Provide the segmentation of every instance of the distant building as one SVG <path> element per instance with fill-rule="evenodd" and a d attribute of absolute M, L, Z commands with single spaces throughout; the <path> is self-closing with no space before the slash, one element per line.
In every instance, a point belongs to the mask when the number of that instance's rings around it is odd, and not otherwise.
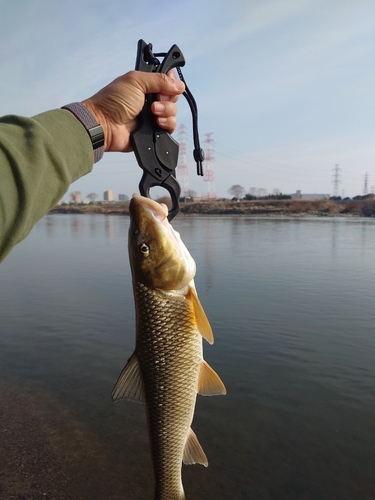
<path fill-rule="evenodd" d="M 291 198 L 296 200 L 301 199 L 330 199 L 330 194 L 303 194 L 302 195 L 301 190 L 297 190 L 296 193 L 291 195 Z"/>
<path fill-rule="evenodd" d="M 114 191 L 112 190 L 108 190 L 104 192 L 104 201 L 114 201 Z"/>
<path fill-rule="evenodd" d="M 126 202 L 130 199 L 129 198 L 126 194 L 119 194 L 118 196 L 118 200 L 121 201 Z"/>
<path fill-rule="evenodd" d="M 76 191 L 72 193 L 71 192 L 71 196 L 73 203 L 74 203 L 78 204 L 82 202 L 81 192 Z"/>

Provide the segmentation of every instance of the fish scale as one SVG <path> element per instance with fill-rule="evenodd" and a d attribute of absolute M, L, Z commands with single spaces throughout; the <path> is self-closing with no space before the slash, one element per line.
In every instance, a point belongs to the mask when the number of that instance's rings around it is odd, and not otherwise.
<path fill-rule="evenodd" d="M 139 360 L 144 383 L 152 456 L 156 474 L 156 489 L 162 499 L 179 499 L 181 494 L 181 458 L 192 420 L 197 391 L 197 383 L 202 354 L 202 339 L 195 325 L 192 308 L 184 296 L 150 289 L 141 283 L 137 283 L 134 290 L 138 324 L 136 353 Z"/>

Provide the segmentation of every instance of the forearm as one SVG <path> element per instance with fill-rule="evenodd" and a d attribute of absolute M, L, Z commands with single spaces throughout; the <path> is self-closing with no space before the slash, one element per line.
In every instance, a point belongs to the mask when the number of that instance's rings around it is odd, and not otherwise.
<path fill-rule="evenodd" d="M 174 79 L 173 75 L 132 71 L 115 80 L 85 102 L 77 112 L 77 103 L 68 106 L 69 110 L 65 109 L 49 111 L 36 116 L 30 119 L 11 115 L 0 118 L 0 261 L 4 259 L 11 249 L 28 234 L 35 223 L 55 204 L 59 201 L 72 182 L 91 171 L 94 162 L 100 159 L 104 151 L 128 152 L 132 150 L 130 135 L 137 125 L 137 118 L 143 107 L 146 94 L 156 94 L 163 103 L 153 102 L 151 108 L 160 127 L 172 133 L 176 125 L 176 111 L 175 102 L 184 89 L 184 84 Z"/>
<path fill-rule="evenodd" d="M 25 238 L 35 223 L 53 206 L 59 201 L 72 182 L 91 171 L 94 160 L 92 145 L 87 132 L 78 120 L 67 110 L 52 110 L 29 119 L 11 115 L 0 118 L 0 262 L 7 255 L 14 245 Z"/>

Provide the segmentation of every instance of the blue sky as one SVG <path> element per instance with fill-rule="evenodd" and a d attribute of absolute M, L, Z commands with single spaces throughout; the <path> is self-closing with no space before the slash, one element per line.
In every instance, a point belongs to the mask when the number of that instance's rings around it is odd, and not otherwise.
<path fill-rule="evenodd" d="M 1 44 L 0 115 L 11 113 L 29 116 L 88 97 L 117 76 L 133 68 L 139 38 L 152 43 L 156 52 L 168 50 L 173 43 L 178 44 L 186 59 L 184 75 L 198 103 L 200 133 L 203 142 L 206 133 L 213 133 L 215 190 L 218 196 L 229 196 L 227 190 L 232 184 L 240 184 L 248 191 L 251 187 L 264 188 L 270 193 L 276 188 L 288 194 L 300 189 L 305 193 L 332 193 L 332 174 L 336 163 L 341 167 L 340 195 L 351 196 L 363 193 L 364 179 L 367 171 L 369 192 L 375 184 L 375 3 L 371 0 L 186 0 L 182 2 L 166 0 L 105 0 L 66 0 L 62 2 L 51 0 L 0 0 L 1 15 L 0 20 Z M 69 191 L 80 190 L 84 198 L 90 191 L 101 195 L 105 189 L 114 189 L 115 194 L 137 192 L 141 173 L 133 154 L 107 153 L 91 174 L 73 183 Z M 186 100 L 180 99 L 178 121 L 186 125 L 188 133 L 188 163 L 190 171 L 190 187 L 200 195 L 207 187 L 201 177 L 196 177 L 194 163 L 190 155 L 191 119 Z"/>

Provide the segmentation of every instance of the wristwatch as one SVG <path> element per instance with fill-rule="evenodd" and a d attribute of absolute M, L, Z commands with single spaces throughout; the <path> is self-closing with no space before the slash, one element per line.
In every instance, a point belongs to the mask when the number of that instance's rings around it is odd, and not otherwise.
<path fill-rule="evenodd" d="M 104 152 L 104 132 L 102 126 L 98 124 L 95 118 L 92 114 L 83 104 L 79 102 L 75 102 L 63 106 L 61 109 L 66 109 L 72 113 L 82 124 L 85 128 L 89 134 L 94 152 L 94 163 L 98 162 L 103 156 Z"/>

